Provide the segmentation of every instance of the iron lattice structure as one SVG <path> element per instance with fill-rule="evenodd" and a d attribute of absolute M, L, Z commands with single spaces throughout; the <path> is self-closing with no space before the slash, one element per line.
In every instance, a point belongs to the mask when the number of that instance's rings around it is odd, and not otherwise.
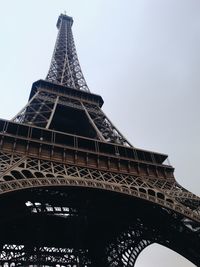
<path fill-rule="evenodd" d="M 60 16 L 57 23 L 57 28 L 59 29 L 56 43 L 51 63 L 49 71 L 46 79 L 52 82 L 56 83 L 73 88 L 86 91 L 89 91 L 89 89 L 84 78 L 78 59 L 75 46 L 71 26 L 72 28 L 73 20 L 71 17 L 64 15 L 66 16 Z"/>
<path fill-rule="evenodd" d="M 59 31 L 49 71 L 46 80 L 39 80 L 33 84 L 27 105 L 11 120 L 0 120 L 0 211 L 1 216 L 0 225 L 0 266 L 48 266 L 111 267 L 134 266 L 137 257 L 144 248 L 153 243 L 159 243 L 176 251 L 200 267 L 200 198 L 190 192 L 177 183 L 174 177 L 174 168 L 166 163 L 167 155 L 133 147 L 105 115 L 102 110 L 103 100 L 101 96 L 90 93 L 82 73 L 78 60 L 71 29 L 73 20 L 70 16 L 60 15 L 57 25 Z"/>

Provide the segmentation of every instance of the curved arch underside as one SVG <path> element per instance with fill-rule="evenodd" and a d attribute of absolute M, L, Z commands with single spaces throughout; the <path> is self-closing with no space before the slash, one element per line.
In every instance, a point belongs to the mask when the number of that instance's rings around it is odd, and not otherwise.
<path fill-rule="evenodd" d="M 31 264 L 44 264 L 50 266 L 57 264 L 68 266 L 134 266 L 136 260 L 141 251 L 150 244 L 156 242 L 168 247 L 181 254 L 195 264 L 198 265 L 200 261 L 199 238 L 198 234 L 187 227 L 184 223 L 184 217 L 177 213 L 173 213 L 169 210 L 141 199 L 135 198 L 119 193 L 96 189 L 75 187 L 45 187 L 26 189 L 19 192 L 17 191 L 2 195 L 0 203 L 1 218 L 0 225 L 1 246 L 0 263 Z"/>
<path fill-rule="evenodd" d="M 29 157 L 23 157 L 19 155 L 13 155 L 6 153 L 0 153 L 1 164 L 0 179 L 0 194 L 4 194 L 10 192 L 34 187 L 49 186 L 69 186 L 88 187 L 101 189 L 118 192 L 140 198 L 155 203 L 179 213 L 195 221 L 200 221 L 199 210 L 197 207 L 199 206 L 199 199 L 194 199 L 185 205 L 185 197 L 188 198 L 188 192 L 185 193 L 172 190 L 174 195 L 170 195 L 170 189 L 173 185 L 168 184 L 164 181 L 149 180 L 147 177 L 140 177 L 119 173 L 109 172 L 102 170 L 93 169 L 82 166 L 78 166 L 37 159 Z"/>

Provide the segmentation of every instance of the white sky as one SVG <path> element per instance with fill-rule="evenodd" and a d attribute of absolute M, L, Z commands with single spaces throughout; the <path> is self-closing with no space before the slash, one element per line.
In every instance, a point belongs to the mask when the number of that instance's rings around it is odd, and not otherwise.
<path fill-rule="evenodd" d="M 76 46 L 83 72 L 91 91 L 102 95 L 105 101 L 104 110 L 108 116 L 134 146 L 169 154 L 170 161 L 176 169 L 175 173 L 177 181 L 182 185 L 200 196 L 200 180 L 198 166 L 200 159 L 200 124 L 199 120 L 200 108 L 199 102 L 200 98 L 200 77 L 199 73 L 200 65 L 200 2 L 196 0 L 59 0 L 30 0 L 6 1 L 0 0 L 0 30 L 1 34 L 0 65 L 0 95 L 1 99 L 0 112 L 0 117 L 8 119 L 15 115 L 26 103 L 30 90 L 32 82 L 45 77 L 47 73 L 57 33 L 55 25 L 58 15 L 65 10 L 74 20 L 73 30 Z M 139 256 L 136 267 L 159 267 L 171 266 L 192 267 L 192 264 L 166 249 L 162 249 L 155 245 L 148 248 Z"/>

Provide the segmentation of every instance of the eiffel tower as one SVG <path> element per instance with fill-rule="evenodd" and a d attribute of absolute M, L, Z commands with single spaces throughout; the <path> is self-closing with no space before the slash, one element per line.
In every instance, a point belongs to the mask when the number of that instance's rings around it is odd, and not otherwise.
<path fill-rule="evenodd" d="M 72 33 L 73 18 L 61 13 L 57 22 L 58 34 L 48 74 L 45 80 L 39 80 L 33 83 L 27 105 L 11 120 L 0 120 L 0 235 L 0 266 L 24 266 L 111 267 L 134 266 L 136 259 L 143 249 L 153 243 L 161 244 L 181 254 L 196 265 L 200 267 L 200 198 L 187 190 L 177 183 L 174 177 L 174 168 L 166 162 L 168 155 L 140 149 L 132 146 L 107 117 L 102 110 L 103 100 L 101 96 L 91 93 L 84 78 L 78 59 Z"/>

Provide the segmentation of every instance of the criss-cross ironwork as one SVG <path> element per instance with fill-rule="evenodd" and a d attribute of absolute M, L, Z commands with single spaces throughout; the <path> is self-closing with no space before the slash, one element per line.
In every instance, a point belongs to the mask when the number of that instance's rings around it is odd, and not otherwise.
<path fill-rule="evenodd" d="M 70 17 L 62 14 L 59 18 L 57 23 L 58 33 L 53 55 L 49 71 L 46 78 L 49 81 L 62 85 L 85 91 L 89 91 L 89 89 L 83 75 L 78 59 L 75 46 L 72 32 L 71 28 L 74 20 Z"/>
<path fill-rule="evenodd" d="M 138 256 L 143 249 L 153 243 L 158 243 L 170 248 L 179 253 L 198 266 L 200 266 L 200 198 L 187 190 L 177 183 L 174 176 L 174 168 L 168 163 L 166 154 L 158 153 L 133 147 L 129 142 L 112 123 L 102 110 L 103 100 L 99 95 L 90 93 L 82 73 L 78 60 L 71 29 L 73 21 L 71 17 L 61 14 L 57 23 L 58 35 L 49 71 L 46 80 L 40 80 L 33 83 L 28 103 L 11 121 L 0 119 L 0 266 L 36 266 L 99 267 L 125 267 L 134 266 Z"/>

